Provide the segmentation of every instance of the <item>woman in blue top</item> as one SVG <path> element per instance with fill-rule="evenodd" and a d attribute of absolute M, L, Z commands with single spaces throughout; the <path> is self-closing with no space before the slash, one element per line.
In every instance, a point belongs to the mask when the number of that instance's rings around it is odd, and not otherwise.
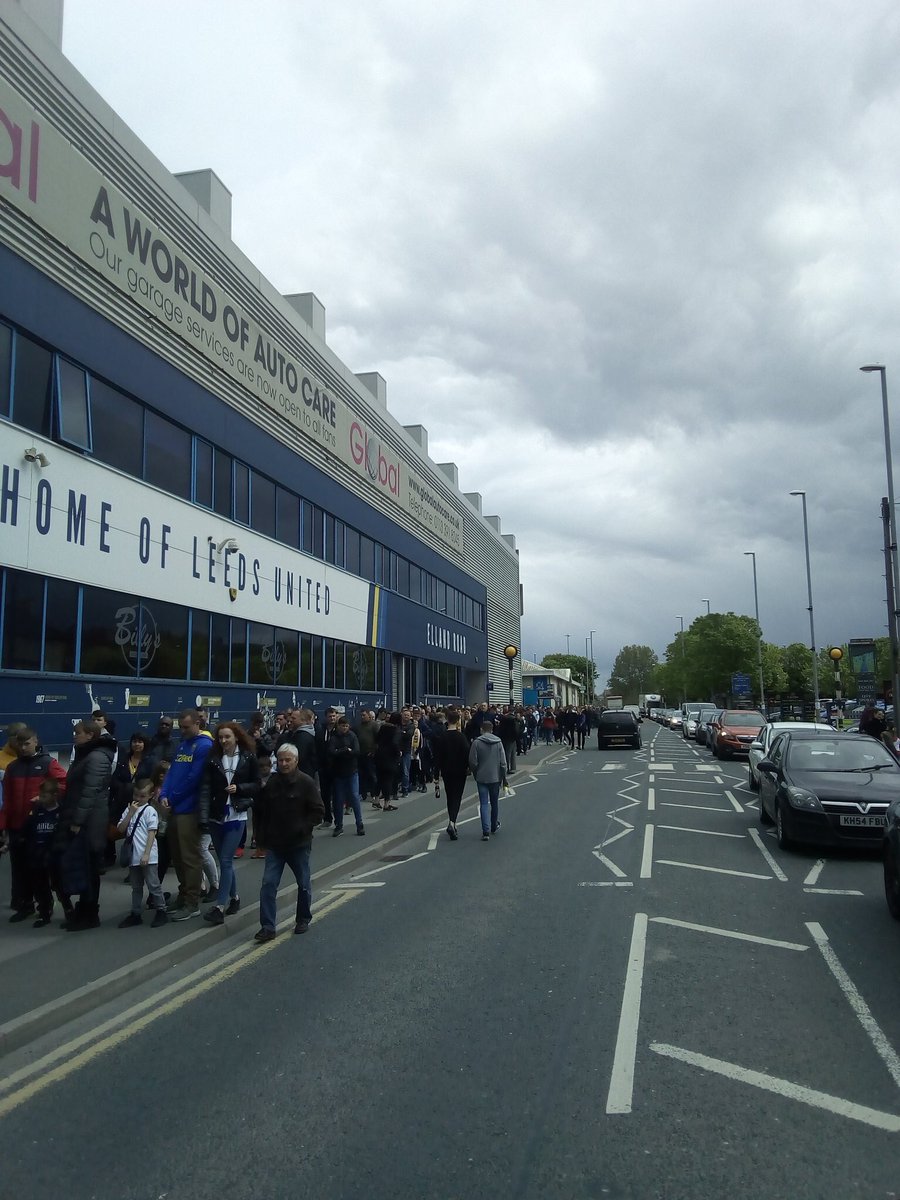
<path fill-rule="evenodd" d="M 235 914 L 240 906 L 234 871 L 234 856 L 245 830 L 249 810 L 260 789 L 259 771 L 254 742 L 237 722 L 223 722 L 216 730 L 215 741 L 207 760 L 199 801 L 199 819 L 201 831 L 210 831 L 220 865 L 220 880 L 216 902 L 204 915 L 204 919 L 214 925 L 223 924 L 225 915 Z"/>

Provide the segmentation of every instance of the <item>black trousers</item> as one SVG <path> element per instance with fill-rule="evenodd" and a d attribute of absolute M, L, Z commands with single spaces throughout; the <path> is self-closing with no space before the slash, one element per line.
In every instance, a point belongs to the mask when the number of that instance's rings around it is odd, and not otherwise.
<path fill-rule="evenodd" d="M 55 895 L 67 910 L 68 900 L 64 899 L 61 890 L 58 866 L 58 860 L 51 860 L 45 862 L 31 863 L 31 886 L 38 913 L 43 919 L 51 916 L 54 904 Z"/>
<path fill-rule="evenodd" d="M 458 817 L 467 776 L 455 777 L 449 777 L 443 776 L 443 782 L 445 791 L 448 816 L 449 821 L 455 823 Z"/>
<path fill-rule="evenodd" d="M 24 835 L 21 830 L 10 830 L 9 835 L 9 849 L 11 880 L 11 908 L 17 912 L 28 912 L 34 907 L 34 896 L 32 884 L 30 859 Z"/>

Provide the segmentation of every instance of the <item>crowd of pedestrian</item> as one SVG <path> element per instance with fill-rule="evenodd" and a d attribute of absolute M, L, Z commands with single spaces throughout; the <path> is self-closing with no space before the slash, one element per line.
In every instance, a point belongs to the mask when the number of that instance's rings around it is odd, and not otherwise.
<path fill-rule="evenodd" d="M 153 735 L 137 729 L 120 745 L 113 721 L 100 710 L 75 724 L 68 770 L 41 746 L 39 732 L 19 722 L 9 726 L 0 757 L 0 852 L 9 852 L 12 922 L 50 926 L 56 903 L 62 906 L 62 928 L 75 933 L 99 927 L 101 882 L 106 873 L 125 868 L 132 908 L 119 927 L 140 926 L 150 908 L 153 928 L 198 917 L 216 926 L 241 909 L 234 863 L 246 853 L 265 859 L 260 895 L 259 943 L 275 937 L 276 896 L 286 865 L 299 885 L 294 932 L 305 933 L 311 920 L 310 852 L 314 828 L 340 837 L 347 817 L 353 817 L 357 836 L 365 836 L 364 806 L 386 813 L 397 811 L 399 798 L 433 787 L 438 798 L 443 784 L 450 840 L 458 840 L 457 820 L 467 779 L 472 775 L 478 790 L 482 840 L 489 841 L 500 829 L 500 793 L 538 738 L 582 747 L 591 722 L 587 711 L 482 705 L 476 708 L 411 706 L 398 711 L 363 711 L 353 727 L 345 715 L 329 708 L 318 720 L 312 710 L 300 707 L 276 714 L 270 724 L 259 711 L 245 724 L 226 719 L 210 730 L 205 710 L 187 708 L 175 718 L 163 714 Z M 163 890 L 170 871 L 178 889 Z"/>

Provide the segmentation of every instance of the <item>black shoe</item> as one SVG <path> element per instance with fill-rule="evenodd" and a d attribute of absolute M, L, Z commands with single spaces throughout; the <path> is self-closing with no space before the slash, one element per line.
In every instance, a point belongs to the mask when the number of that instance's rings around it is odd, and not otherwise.
<path fill-rule="evenodd" d="M 214 907 L 207 910 L 203 915 L 203 919 L 210 924 L 216 926 L 224 924 L 224 913 L 219 907 Z"/>
<path fill-rule="evenodd" d="M 33 928 L 43 928 L 51 923 L 51 916 L 41 916 L 33 922 Z"/>
<path fill-rule="evenodd" d="M 458 840 L 458 835 L 455 824 L 456 823 L 450 822 L 447 828 L 447 833 L 451 840 Z"/>
<path fill-rule="evenodd" d="M 294 930 L 294 934 L 299 935 L 308 931 L 309 927 L 309 921 L 300 921 L 295 924 Z"/>
<path fill-rule="evenodd" d="M 276 938 L 276 931 L 273 929 L 261 928 L 254 936 L 254 941 L 258 943 L 266 943 Z"/>
<path fill-rule="evenodd" d="M 87 917 L 77 917 L 72 921 L 66 923 L 66 930 L 72 932 L 82 931 L 99 927 L 100 923 L 99 916 L 89 916 Z"/>
<path fill-rule="evenodd" d="M 225 916 L 230 916 L 236 914 L 240 908 L 240 898 L 236 896 L 232 898 L 225 911 Z"/>
<path fill-rule="evenodd" d="M 482 838 L 481 840 L 485 842 L 490 840 L 490 835 L 487 831 L 482 833 Z"/>
<path fill-rule="evenodd" d="M 169 923 L 169 918 L 165 910 L 166 909 L 157 909 L 153 920 L 151 923 L 151 928 L 157 928 Z"/>
<path fill-rule="evenodd" d="M 364 836 L 366 831 L 363 825 L 357 826 L 356 832 L 357 836 Z"/>
<path fill-rule="evenodd" d="M 343 826 L 335 826 L 332 832 L 332 837 L 336 837 L 342 834 L 343 830 Z"/>
<path fill-rule="evenodd" d="M 203 895 L 201 903 L 206 904 L 215 902 L 218 894 L 218 888 L 214 889 L 211 889 Z"/>
<path fill-rule="evenodd" d="M 141 914 L 131 913 L 118 923 L 118 927 L 119 929 L 142 925 L 143 922 Z"/>
<path fill-rule="evenodd" d="M 500 828 L 502 824 L 498 821 L 496 825 L 491 827 L 491 832 L 492 834 L 497 832 Z"/>
<path fill-rule="evenodd" d="M 35 915 L 35 909 L 31 906 L 30 908 L 16 911 L 9 919 L 9 923 L 19 923 L 28 919 Z"/>

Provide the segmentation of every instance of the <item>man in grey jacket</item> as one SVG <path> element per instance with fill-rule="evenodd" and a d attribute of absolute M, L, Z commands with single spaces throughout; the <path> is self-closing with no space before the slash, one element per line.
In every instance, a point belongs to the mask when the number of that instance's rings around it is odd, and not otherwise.
<path fill-rule="evenodd" d="M 489 841 L 491 833 L 495 833 L 500 829 L 499 810 L 499 795 L 501 786 L 506 784 L 507 773 L 506 756 L 502 742 L 493 732 L 493 721 L 484 721 L 481 726 L 482 734 L 473 741 L 469 756 L 469 764 L 478 788 L 483 841 Z"/>

